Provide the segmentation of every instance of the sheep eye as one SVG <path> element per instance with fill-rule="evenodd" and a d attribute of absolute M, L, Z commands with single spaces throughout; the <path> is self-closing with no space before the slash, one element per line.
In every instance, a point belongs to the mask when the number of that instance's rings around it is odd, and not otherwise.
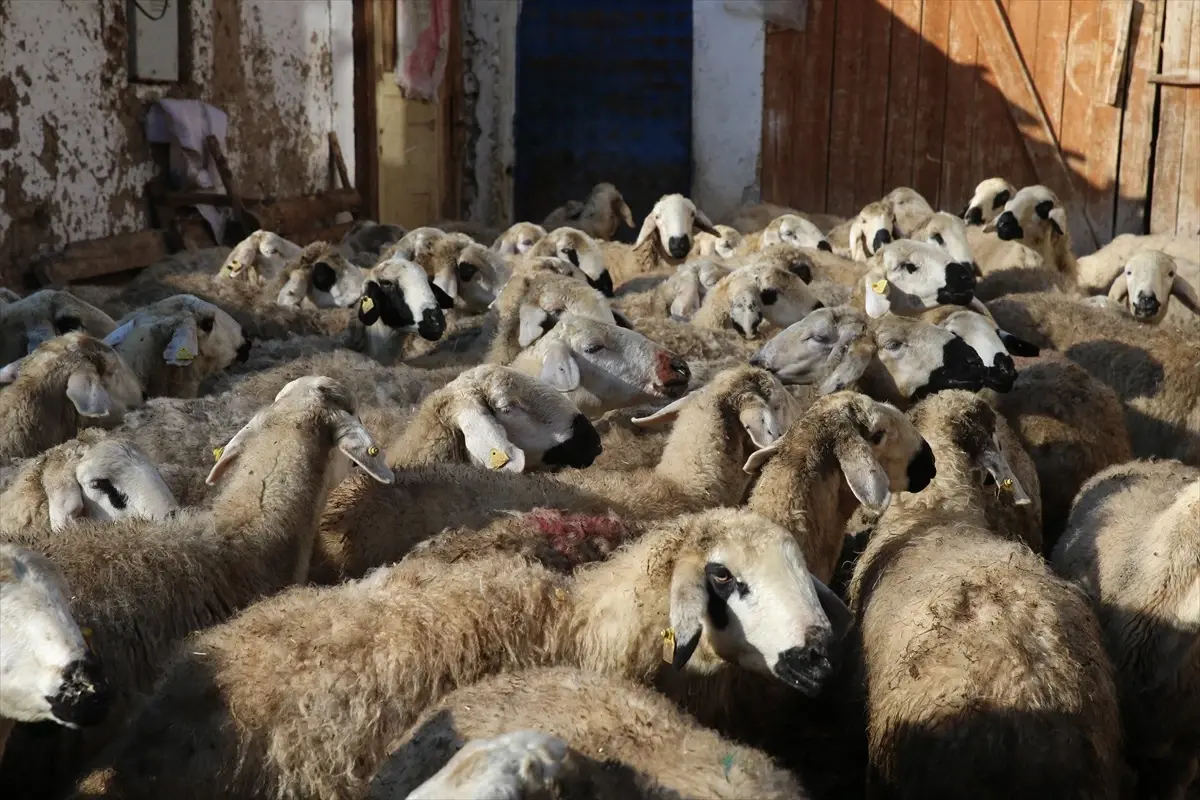
<path fill-rule="evenodd" d="M 906 262 L 901 265 L 904 270 L 910 274 L 915 274 L 918 270 L 917 266 L 910 262 Z"/>
<path fill-rule="evenodd" d="M 593 354 L 598 352 L 604 348 L 603 343 L 597 342 L 590 342 L 583 346 L 583 351 L 588 354 Z"/>
<path fill-rule="evenodd" d="M 811 340 L 819 344 L 823 345 L 831 343 L 832 339 L 829 335 L 822 333 L 815 333 L 810 336 Z"/>
<path fill-rule="evenodd" d="M 893 352 L 900 350 L 903 347 L 903 343 L 897 340 L 893 340 L 885 343 L 884 345 L 884 349 Z"/>
<path fill-rule="evenodd" d="M 706 567 L 706 572 L 710 580 L 717 584 L 724 585 L 730 583 L 733 579 L 732 573 L 724 566 L 720 564 L 708 564 Z"/>
<path fill-rule="evenodd" d="M 1175 273 L 1173 272 L 1169 272 L 1168 274 L 1168 278 L 1173 278 Z"/>
<path fill-rule="evenodd" d="M 883 429 L 874 433 L 870 438 L 871 443 L 878 444 L 882 442 L 885 437 L 886 433 Z"/>
<path fill-rule="evenodd" d="M 214 325 L 214 319 L 210 317 L 211 318 L 205 318 L 200 320 L 199 325 L 200 329 L 205 332 L 212 332 Z"/>
<path fill-rule="evenodd" d="M 762 302 L 766 305 L 772 305 L 778 300 L 778 294 L 776 290 L 772 289 L 763 289 L 760 294 Z"/>
<path fill-rule="evenodd" d="M 932 240 L 939 245 L 944 246 L 945 242 L 941 234 L 940 233 L 936 233 L 932 236 Z"/>

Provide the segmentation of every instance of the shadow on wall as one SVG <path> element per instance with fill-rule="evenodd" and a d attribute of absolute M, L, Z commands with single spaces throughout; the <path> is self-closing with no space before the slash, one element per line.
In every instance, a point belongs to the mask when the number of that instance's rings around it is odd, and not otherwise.
<path fill-rule="evenodd" d="M 1158 71 L 1156 29 L 1163 6 L 1153 0 L 1136 0 L 1126 21 L 1122 4 L 1099 4 L 1076 0 L 1005 1 L 1006 15 L 997 14 L 992 4 L 928 0 L 810 0 L 806 31 L 772 30 L 767 32 L 762 165 L 763 199 L 809 211 L 849 216 L 896 186 L 912 186 L 938 208 L 959 213 L 981 179 L 1000 175 L 1018 186 L 1044 182 L 1058 194 L 1070 212 L 1074 249 L 1081 253 L 1092 251 L 1090 228 L 1101 245 L 1120 232 L 1145 232 L 1152 171 L 1151 146 L 1155 112 L 1155 86 L 1145 79 Z M 1062 163 L 1025 88 L 1025 65 L 1064 157 Z M 1129 42 L 1124 73 L 1111 55 L 1127 32 Z M 1067 174 L 1079 195 L 1073 204 L 1067 189 Z"/>

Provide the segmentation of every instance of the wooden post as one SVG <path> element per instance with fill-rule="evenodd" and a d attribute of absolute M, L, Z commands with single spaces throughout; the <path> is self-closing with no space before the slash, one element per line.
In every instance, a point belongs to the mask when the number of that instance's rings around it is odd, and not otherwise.
<path fill-rule="evenodd" d="M 254 229 L 254 224 L 247 216 L 240 196 L 237 192 L 232 173 L 219 142 L 216 137 L 210 134 L 205 139 L 206 146 L 210 155 L 214 160 L 236 219 L 246 228 L 248 232 Z"/>
<path fill-rule="evenodd" d="M 349 178 L 348 171 L 336 132 L 330 131 L 328 135 L 331 153 L 331 159 L 335 167 L 341 183 L 341 188 L 345 189 L 349 189 L 353 188 Z"/>

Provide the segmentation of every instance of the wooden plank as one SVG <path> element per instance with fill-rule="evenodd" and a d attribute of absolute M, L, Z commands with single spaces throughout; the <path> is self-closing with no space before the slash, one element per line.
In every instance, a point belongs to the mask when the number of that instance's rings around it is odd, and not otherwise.
<path fill-rule="evenodd" d="M 1115 16 L 1117 35 L 1115 45 L 1105 67 L 1105 71 L 1099 84 L 1104 90 L 1104 101 L 1111 106 L 1117 106 L 1126 72 L 1128 52 L 1132 35 L 1135 2 L 1130 1 L 1118 4 L 1113 12 Z"/>
<path fill-rule="evenodd" d="M 353 48 L 354 70 L 354 90 L 356 186 L 364 196 L 364 215 L 378 220 L 378 132 L 376 115 L 375 88 L 377 77 L 375 53 L 375 0 L 354 0 Z"/>
<path fill-rule="evenodd" d="M 339 189 L 317 194 L 274 200 L 270 202 L 251 206 L 247 210 L 260 228 L 281 233 L 301 230 L 315 225 L 318 221 L 329 219 L 342 212 L 356 212 L 361 210 L 362 198 L 355 189 Z"/>
<path fill-rule="evenodd" d="M 1180 190 L 1175 233 L 1182 235 L 1194 235 L 1200 231 L 1200 92 L 1194 89 L 1174 88 L 1170 91 L 1183 93 L 1185 102 L 1182 165 L 1180 176 Z M 1191 18 L 1189 72 L 1200 73 L 1200 15 L 1194 6 Z"/>
<path fill-rule="evenodd" d="M 440 97 L 442 104 L 440 118 L 442 152 L 442 162 L 445 168 L 443 179 L 443 200 L 440 213 L 444 218 L 457 219 L 462 216 L 463 160 L 466 144 L 464 110 L 465 106 L 464 95 L 461 24 L 461 2 L 450 2 L 448 43 L 449 49 Z"/>
<path fill-rule="evenodd" d="M 237 190 L 233 175 L 219 142 L 215 136 L 209 134 L 205 139 L 206 147 L 210 156 L 214 161 L 234 215 L 235 219 L 240 222 L 249 230 L 254 228 L 247 218 L 242 200 Z"/>
<path fill-rule="evenodd" d="M 1165 8 L 1164 0 L 1145 0 L 1136 8 L 1133 23 L 1133 41 L 1129 58 L 1130 68 L 1124 105 L 1114 227 L 1114 235 L 1125 233 L 1144 233 L 1148 230 L 1146 217 L 1149 192 L 1150 164 L 1154 127 L 1154 108 L 1157 95 L 1156 87 L 1146 82 L 1145 77 L 1157 69 Z"/>
<path fill-rule="evenodd" d="M 970 3 L 970 8 L 980 42 L 999 85 L 1011 104 L 1016 124 L 1026 134 L 1023 141 L 1039 174 L 1059 195 L 1067 210 L 1076 248 L 1088 253 L 1096 248 L 1097 240 L 1070 168 L 1060 151 L 1048 118 L 1008 26 L 1004 11 L 997 0 L 956 0 Z"/>
<path fill-rule="evenodd" d="M 1071 7 L 1070 0 L 1048 0 L 1039 3 L 1039 33 L 1032 72 L 1035 87 L 1038 92 L 1056 140 L 1062 136 L 1062 110 L 1067 54 L 1067 45 L 1070 29 Z"/>
<path fill-rule="evenodd" d="M 864 60 L 866 55 L 863 45 L 863 30 L 868 2 L 873 4 L 873 0 L 839 0 L 836 18 L 833 67 L 832 103 L 830 125 L 829 154 L 826 164 L 828 173 L 825 205 L 827 212 L 845 217 L 855 214 L 864 204 L 855 202 L 855 174 L 861 152 L 861 93 L 867 89 Z M 885 83 L 877 78 L 870 83 Z"/>
<path fill-rule="evenodd" d="M 348 171 L 336 132 L 330 130 L 328 137 L 330 148 L 331 158 L 341 183 L 341 188 L 346 189 L 354 188 L 350 181 Z"/>
<path fill-rule="evenodd" d="M 921 55 L 918 82 L 918 116 L 915 129 L 914 173 L 912 187 L 922 194 L 935 208 L 940 206 L 940 191 L 942 143 L 946 112 L 946 88 L 948 72 L 948 62 L 944 54 L 949 48 L 950 5 L 962 0 L 926 0 L 922 20 L 923 51 Z"/>
<path fill-rule="evenodd" d="M 793 170 L 788 204 L 803 211 L 826 212 L 827 169 L 830 145 L 830 123 L 833 98 L 832 87 L 835 50 L 834 37 L 838 5 L 837 0 L 811 0 L 807 29 L 792 40 L 791 64 L 800 66 L 786 77 L 793 87 L 791 101 L 790 130 L 785 132 L 787 148 L 792 152 L 788 160 Z"/>
<path fill-rule="evenodd" d="M 1172 86 L 1191 87 L 1200 86 L 1200 73 L 1173 73 L 1171 74 L 1157 74 L 1146 78 L 1147 82 L 1155 84 Z"/>
<path fill-rule="evenodd" d="M 1032 61 L 1032 57 L 1036 52 L 1039 35 L 1039 16 L 1044 3 L 1039 0 L 1005 0 L 1005 11 L 1018 48 L 1025 58 L 1027 63 Z"/>
<path fill-rule="evenodd" d="M 855 161 L 854 205 L 858 208 L 883 196 L 892 187 L 885 187 L 883 182 L 884 154 L 887 148 L 886 129 L 882 123 L 886 118 L 890 88 L 888 76 L 892 22 L 892 0 L 869 0 L 862 19 L 865 75 L 873 77 L 863 82 L 859 94 L 859 114 L 855 133 L 859 148 Z"/>
<path fill-rule="evenodd" d="M 65 285 L 73 282 L 145 267 L 155 263 L 168 254 L 163 230 L 151 230 L 72 243 L 65 248 L 61 259 L 40 265 L 36 270 L 40 282 L 44 285 Z"/>
<path fill-rule="evenodd" d="M 975 131 L 974 121 L 978 114 L 975 103 L 978 73 L 977 61 L 977 38 L 966 8 L 955 2 L 951 7 L 948 57 L 950 61 L 947 85 L 948 110 L 946 115 L 943 137 L 942 168 L 938 207 L 957 213 L 964 208 L 981 176 L 977 178 L 973 171 L 972 159 Z"/>
<path fill-rule="evenodd" d="M 913 184 L 918 81 L 920 61 L 924 47 L 920 36 L 923 0 L 893 0 L 893 23 L 891 27 L 891 41 L 888 102 L 886 117 L 886 137 L 887 145 L 884 166 L 884 190 L 888 191 L 899 186 L 909 186 Z"/>
<path fill-rule="evenodd" d="M 795 31 L 780 29 L 772 29 L 767 31 L 764 58 L 763 143 L 763 158 L 761 180 L 763 201 L 789 206 L 795 201 L 791 194 L 790 137 L 793 122 L 789 75 L 799 66 L 792 61 L 793 43 L 801 34 Z"/>
<path fill-rule="evenodd" d="M 980 146 L 979 153 L 973 153 L 973 163 L 978 163 L 977 181 L 990 177 L 1004 177 L 1017 186 L 1032 185 L 1041 181 L 1025 149 L 1023 135 L 1013 121 L 1009 101 L 991 70 L 987 68 L 987 54 L 980 48 L 977 57 L 984 66 L 984 76 L 979 85 L 978 118 Z M 1036 48 L 1039 36 L 1027 37 L 1030 30 L 1036 33 L 1041 14 L 1041 2 L 1037 0 L 1010 0 L 1006 13 L 1011 24 L 1027 34 L 1021 48 Z M 959 3 L 958 10 L 969 18 L 970 8 Z M 1026 59 L 1033 50 L 1021 49 L 1022 59 Z"/>
<path fill-rule="evenodd" d="M 332 243 L 340 242 L 344 235 L 354 226 L 354 222 L 336 224 L 328 227 L 293 232 L 288 239 L 298 245 L 305 246 L 316 241 L 324 241 Z"/>
<path fill-rule="evenodd" d="M 1153 196 L 1151 202 L 1151 233 L 1174 233 L 1177 229 L 1186 128 L 1187 94 L 1190 89 L 1163 85 L 1160 89 L 1158 129 L 1154 158 Z M 1190 46 L 1190 33 L 1196 6 L 1191 0 L 1167 0 L 1162 45 L 1162 72 L 1167 74 L 1187 70 Z"/>

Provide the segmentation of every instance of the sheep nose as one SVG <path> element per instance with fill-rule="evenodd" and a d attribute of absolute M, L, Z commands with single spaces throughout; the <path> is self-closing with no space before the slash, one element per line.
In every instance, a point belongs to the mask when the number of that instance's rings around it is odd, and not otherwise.
<path fill-rule="evenodd" d="M 421 337 L 430 341 L 435 341 L 440 339 L 445 329 L 445 318 L 440 308 L 426 309 L 422 312 L 422 316 L 421 320 L 418 324 L 418 332 Z"/>
<path fill-rule="evenodd" d="M 879 229 L 875 235 L 872 244 L 872 252 L 877 252 L 879 249 L 887 244 L 891 243 L 892 239 L 891 233 L 885 229 Z"/>
<path fill-rule="evenodd" d="M 686 361 L 676 355 L 664 351 L 659 354 L 656 372 L 660 384 L 665 388 L 670 396 L 681 396 L 686 390 L 691 378 L 690 369 Z"/>
<path fill-rule="evenodd" d="M 779 653 L 773 672 L 777 677 L 808 696 L 813 697 L 818 696 L 824 686 L 834 673 L 832 634 L 827 630 L 820 630 L 809 637 L 809 643 L 801 647 L 793 647 Z"/>
<path fill-rule="evenodd" d="M 60 722 L 72 725 L 87 726 L 96 724 L 102 720 L 107 713 L 110 696 L 109 689 L 94 660 L 89 657 L 70 663 L 63 672 L 63 678 L 57 693 L 48 699 L 52 715 Z"/>
<path fill-rule="evenodd" d="M 602 451 L 601 437 L 585 415 L 579 414 L 573 418 L 571 437 L 548 450 L 543 457 L 543 463 L 550 465 L 559 465 L 580 468 L 589 467 Z"/>
<path fill-rule="evenodd" d="M 971 226 L 983 225 L 983 216 L 982 209 L 977 206 L 972 206 L 967 209 L 964 215 L 964 218 L 967 224 Z"/>
<path fill-rule="evenodd" d="M 1157 314 L 1160 308 L 1160 304 L 1157 298 L 1153 294 L 1139 293 L 1133 307 L 1134 315 L 1138 317 L 1151 317 Z"/>
<path fill-rule="evenodd" d="M 319 262 L 312 268 L 312 285 L 318 290 L 324 292 L 328 292 L 336 282 L 336 274 L 332 267 L 324 262 Z"/>
<path fill-rule="evenodd" d="M 823 239 L 817 243 L 817 249 L 828 252 L 832 252 L 832 248 L 831 243 Z"/>
<path fill-rule="evenodd" d="M 1014 213 L 1010 211 L 1004 211 L 997 220 L 996 229 L 998 237 L 1002 240 L 1014 240 L 1023 238 L 1023 230 L 1018 221 Z"/>
<path fill-rule="evenodd" d="M 598 290 L 607 297 L 613 297 L 614 293 L 613 281 L 609 272 L 606 270 L 601 273 L 600 278 L 594 279 L 588 278 L 589 285 Z"/>
<path fill-rule="evenodd" d="M 671 236 L 668 242 L 668 250 L 672 258 L 681 259 L 686 257 L 691 248 L 690 236 Z"/>
<path fill-rule="evenodd" d="M 1005 353 L 997 353 L 994 357 L 993 364 L 989 369 L 985 385 L 999 392 L 1004 393 L 1011 391 L 1017 376 L 1015 364 L 1011 356 Z"/>
<path fill-rule="evenodd" d="M 925 489 L 936 475 L 936 466 L 934 454 L 928 442 L 922 439 L 922 445 L 919 451 L 910 461 L 907 468 L 907 491 L 915 493 Z"/>
<path fill-rule="evenodd" d="M 951 262 L 946 268 L 945 285 L 938 289 L 937 296 L 939 304 L 968 305 L 972 299 L 974 290 L 976 286 L 976 278 L 973 270 L 969 264 Z"/>

